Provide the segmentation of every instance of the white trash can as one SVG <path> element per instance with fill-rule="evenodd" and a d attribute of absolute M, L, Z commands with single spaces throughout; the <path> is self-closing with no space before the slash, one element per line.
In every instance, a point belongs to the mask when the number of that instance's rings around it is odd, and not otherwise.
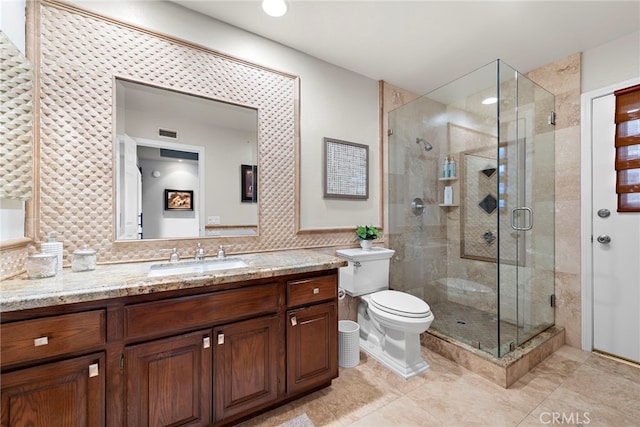
<path fill-rule="evenodd" d="M 359 332 L 360 326 L 356 322 L 348 320 L 341 320 L 338 322 L 339 338 L 339 364 L 341 367 L 348 368 L 354 367 L 358 365 L 360 360 L 359 349 Z"/>

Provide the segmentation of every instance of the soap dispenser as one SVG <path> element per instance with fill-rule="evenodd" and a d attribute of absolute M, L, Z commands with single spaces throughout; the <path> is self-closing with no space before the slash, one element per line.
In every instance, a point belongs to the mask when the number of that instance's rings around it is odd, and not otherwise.
<path fill-rule="evenodd" d="M 52 231 L 47 234 L 48 241 L 41 244 L 41 252 L 49 254 L 55 254 L 57 258 L 57 272 L 62 271 L 63 257 L 63 243 L 56 241 L 57 236 L 56 232 Z"/>

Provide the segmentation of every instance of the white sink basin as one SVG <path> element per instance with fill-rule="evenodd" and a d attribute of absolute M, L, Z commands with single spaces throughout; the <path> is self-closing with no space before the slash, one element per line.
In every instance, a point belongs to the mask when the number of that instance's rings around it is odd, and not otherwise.
<path fill-rule="evenodd" d="M 237 258 L 226 258 L 221 260 L 215 259 L 196 261 L 186 261 L 174 263 L 161 263 L 151 265 L 148 273 L 148 277 L 152 277 L 187 274 L 198 274 L 231 269 L 247 267 L 247 263 L 241 259 Z"/>

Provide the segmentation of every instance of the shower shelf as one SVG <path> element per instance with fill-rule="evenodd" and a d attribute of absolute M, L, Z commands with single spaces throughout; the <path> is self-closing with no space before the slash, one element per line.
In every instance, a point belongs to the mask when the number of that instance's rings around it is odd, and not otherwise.
<path fill-rule="evenodd" d="M 452 204 L 439 204 L 440 207 L 459 207 L 459 204 L 455 204 L 456 203 Z"/>
<path fill-rule="evenodd" d="M 440 181 L 454 181 L 458 180 L 458 177 L 454 176 L 455 177 L 443 177 L 437 179 Z"/>

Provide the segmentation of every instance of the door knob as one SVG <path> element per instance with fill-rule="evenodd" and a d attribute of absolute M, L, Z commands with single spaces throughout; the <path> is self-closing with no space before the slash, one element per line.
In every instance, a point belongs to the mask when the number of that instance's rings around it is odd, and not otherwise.
<path fill-rule="evenodd" d="M 602 244 L 609 244 L 611 241 L 611 237 L 608 235 L 601 235 L 597 237 L 597 241 Z"/>

